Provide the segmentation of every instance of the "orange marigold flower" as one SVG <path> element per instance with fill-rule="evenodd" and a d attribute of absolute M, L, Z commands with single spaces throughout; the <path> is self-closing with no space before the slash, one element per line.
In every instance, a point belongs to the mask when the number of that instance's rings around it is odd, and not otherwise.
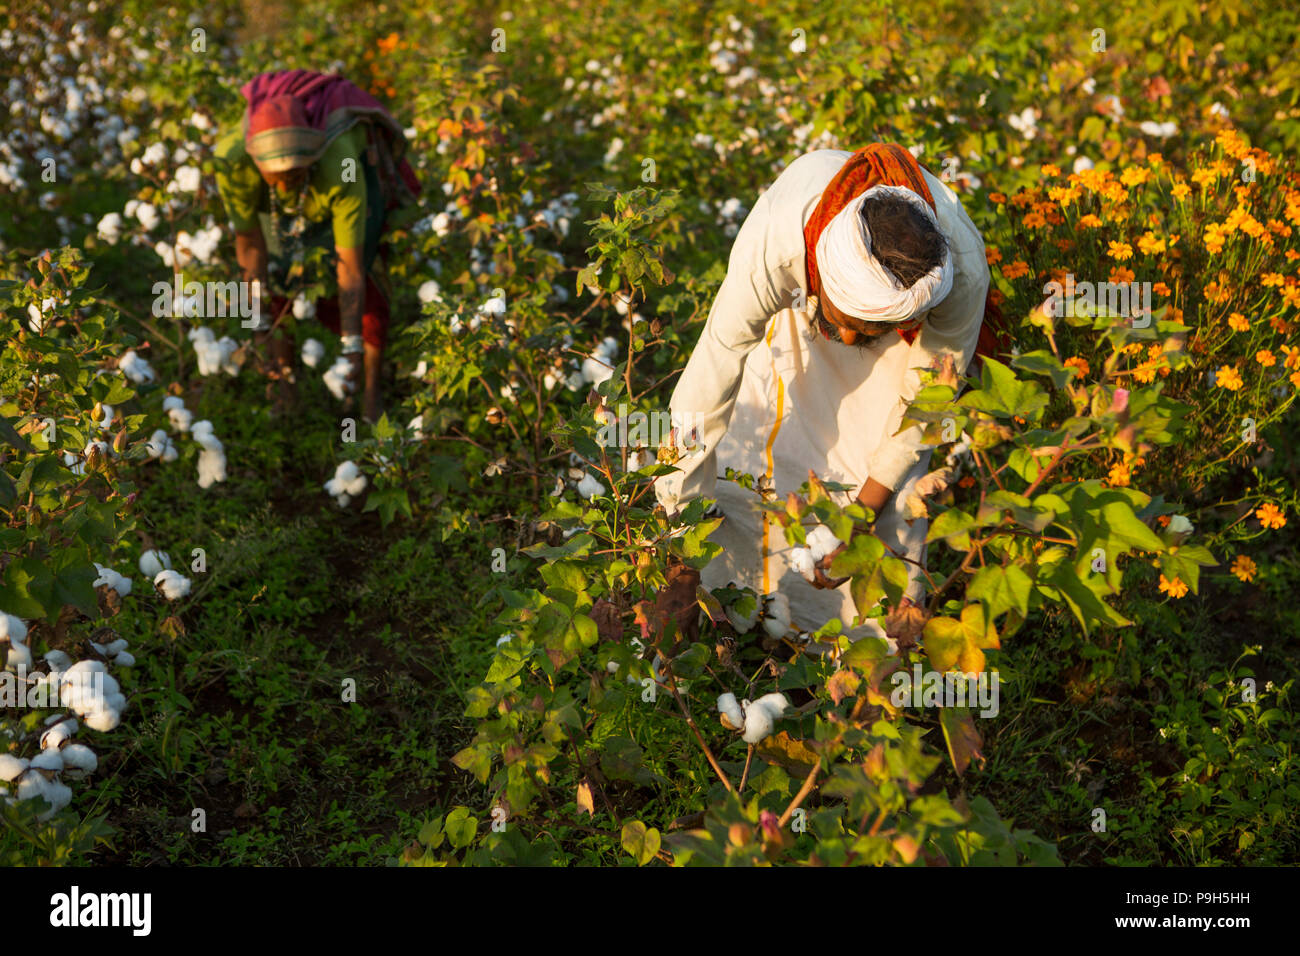
<path fill-rule="evenodd" d="M 1273 352 L 1267 349 L 1258 350 L 1255 357 L 1257 362 L 1264 367 L 1270 367 L 1276 364 L 1276 358 Z"/>
<path fill-rule="evenodd" d="M 1164 240 L 1156 236 L 1154 232 L 1148 231 L 1138 240 L 1138 249 L 1145 255 L 1157 255 L 1166 251 L 1166 244 Z"/>
<path fill-rule="evenodd" d="M 1165 296 L 1170 295 L 1171 291 L 1167 284 L 1163 282 L 1157 282 L 1153 284 L 1152 290 L 1154 294 Z"/>
<path fill-rule="evenodd" d="M 1295 308 L 1300 308 L 1300 286 L 1288 286 L 1282 290 L 1281 294 L 1284 302 L 1288 305 Z"/>
<path fill-rule="evenodd" d="M 1131 270 L 1120 266 L 1116 266 L 1111 271 L 1109 277 L 1110 282 L 1118 284 L 1126 284 L 1134 281 L 1135 277 L 1135 273 Z"/>
<path fill-rule="evenodd" d="M 1168 527 L 1171 522 L 1171 516 L 1167 515 L 1158 516 L 1157 520 L 1161 527 Z"/>
<path fill-rule="evenodd" d="M 1052 164 L 1042 164 L 1040 167 L 1040 172 L 1043 176 L 1052 177 L 1058 176 L 1061 174 L 1061 170 L 1056 166 Z"/>
<path fill-rule="evenodd" d="M 966 475 L 957 482 L 958 486 L 962 488 L 968 488 L 972 487 L 977 483 L 974 477 L 970 475 Z"/>
<path fill-rule="evenodd" d="M 1108 476 L 1109 483 L 1113 486 L 1118 487 L 1125 487 L 1129 485 L 1131 476 L 1131 472 L 1129 466 L 1121 463 L 1117 463 L 1110 468 Z"/>
<path fill-rule="evenodd" d="M 1132 258 L 1133 251 L 1132 246 L 1124 242 L 1110 241 L 1108 245 L 1108 254 L 1113 258 L 1120 261 L 1124 261 Z"/>
<path fill-rule="evenodd" d="M 1243 554 L 1236 557 L 1230 569 L 1232 574 L 1244 583 L 1252 581 L 1255 577 L 1257 572 L 1257 564 L 1248 556 Z"/>
<path fill-rule="evenodd" d="M 1012 196 L 1010 200 L 1011 204 L 1021 208 L 1029 205 L 1036 201 L 1036 195 L 1034 192 L 1022 189 Z"/>
<path fill-rule="evenodd" d="M 1215 374 L 1215 384 L 1230 391 L 1234 391 L 1238 390 L 1242 387 L 1243 383 L 1241 376 L 1235 367 L 1224 365 Z"/>
<path fill-rule="evenodd" d="M 1013 280 L 1024 276 L 1028 274 L 1030 270 L 1028 264 L 1021 260 L 1016 260 L 1009 264 L 1002 267 L 1002 271 L 1003 277 L 1009 280 Z"/>
<path fill-rule="evenodd" d="M 1292 249 L 1288 249 L 1285 253 L 1285 257 L 1290 261 L 1295 261 L 1296 259 L 1300 259 L 1300 252 Z"/>
<path fill-rule="evenodd" d="M 1228 324 L 1233 331 L 1242 332 L 1249 330 L 1249 322 L 1240 312 L 1232 312 L 1228 318 Z"/>
<path fill-rule="evenodd" d="M 1300 370 L 1297 370 L 1289 376 L 1289 381 L 1298 389 L 1300 389 Z"/>
<path fill-rule="evenodd" d="M 1177 577 L 1171 581 L 1161 574 L 1159 581 L 1159 590 L 1167 594 L 1176 599 L 1184 597 L 1188 592 L 1188 586 Z"/>
<path fill-rule="evenodd" d="M 1191 192 L 1191 187 L 1183 182 L 1176 183 L 1172 190 L 1172 195 L 1175 200 L 1182 200 Z"/>
<path fill-rule="evenodd" d="M 1290 324 L 1280 315 L 1276 315 L 1271 317 L 1269 321 L 1270 325 L 1274 331 L 1282 335 L 1288 335 L 1291 329 Z"/>
<path fill-rule="evenodd" d="M 988 197 L 994 204 L 1003 204 L 1007 201 L 1007 197 L 1002 192 L 989 192 Z"/>
<path fill-rule="evenodd" d="M 1120 180 L 1124 185 L 1130 187 L 1143 184 L 1147 182 L 1151 175 L 1151 170 L 1139 167 L 1131 167 L 1122 173 Z"/>
<path fill-rule="evenodd" d="M 1099 228 L 1102 224 L 1101 218 L 1094 214 L 1086 214 L 1079 219 L 1078 226 L 1082 228 Z"/>
<path fill-rule="evenodd" d="M 1263 273 L 1260 277 L 1261 285 L 1266 288 L 1277 287 L 1283 286 L 1285 282 L 1285 277 L 1279 273 Z"/>
<path fill-rule="evenodd" d="M 989 265 L 994 264 L 1002 261 L 1002 254 L 998 248 L 993 246 L 986 246 L 986 260 Z"/>
<path fill-rule="evenodd" d="M 1266 529 L 1281 529 L 1286 523 L 1286 518 L 1284 512 L 1272 503 L 1267 503 L 1256 510 L 1255 515 Z"/>
<path fill-rule="evenodd" d="M 1023 224 L 1028 228 L 1038 228 L 1045 227 L 1047 223 L 1046 217 L 1040 212 L 1034 211 L 1027 214 L 1023 220 Z"/>
<path fill-rule="evenodd" d="M 1287 345 L 1282 345 L 1281 350 L 1284 354 L 1284 367 L 1288 369 L 1300 369 L 1300 348 Z"/>
<path fill-rule="evenodd" d="M 1089 364 L 1084 358 L 1073 356 L 1064 360 L 1063 365 L 1067 368 L 1077 368 L 1079 373 L 1078 377 L 1087 377 L 1090 373 L 1090 368 Z"/>
<path fill-rule="evenodd" d="M 1219 177 L 1217 171 L 1211 167 L 1207 167 L 1194 171 L 1191 177 L 1192 181 L 1195 185 L 1205 186 Z"/>

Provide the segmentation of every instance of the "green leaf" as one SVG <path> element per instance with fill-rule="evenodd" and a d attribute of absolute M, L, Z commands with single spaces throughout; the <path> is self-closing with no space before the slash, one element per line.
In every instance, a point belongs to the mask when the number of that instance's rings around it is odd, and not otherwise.
<path fill-rule="evenodd" d="M 476 836 L 477 830 L 477 819 L 471 815 L 469 809 L 459 806 L 448 814 L 444 828 L 452 847 L 459 849 L 468 846 Z"/>
<path fill-rule="evenodd" d="M 994 619 L 1009 609 L 1015 609 L 1022 617 L 1027 615 L 1029 599 L 1033 586 L 1032 580 L 1018 565 L 989 565 L 982 568 L 972 577 L 967 589 L 968 599 L 983 601 L 987 607 L 989 618 Z"/>
<path fill-rule="evenodd" d="M 642 822 L 638 820 L 624 825 L 621 836 L 621 845 L 637 862 L 638 866 L 642 866 L 654 859 L 659 851 L 661 843 L 659 832 L 655 829 L 649 828 Z"/>

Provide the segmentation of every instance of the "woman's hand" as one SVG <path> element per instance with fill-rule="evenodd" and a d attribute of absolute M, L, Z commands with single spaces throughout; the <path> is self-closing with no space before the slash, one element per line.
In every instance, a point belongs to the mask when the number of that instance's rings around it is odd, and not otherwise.
<path fill-rule="evenodd" d="M 846 549 L 848 545 L 841 545 L 832 552 L 824 557 L 814 567 L 814 578 L 812 583 L 815 588 L 822 589 L 835 589 L 850 579 L 848 576 L 836 579 L 832 579 L 829 574 L 830 566 L 835 557 Z"/>

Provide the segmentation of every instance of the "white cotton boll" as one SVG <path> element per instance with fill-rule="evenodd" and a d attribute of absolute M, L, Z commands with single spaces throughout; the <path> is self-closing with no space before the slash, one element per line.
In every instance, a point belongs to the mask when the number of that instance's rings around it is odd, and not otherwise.
<path fill-rule="evenodd" d="M 40 754 L 33 758 L 30 765 L 31 769 L 45 770 L 57 772 L 63 770 L 64 764 L 59 748 L 43 749 Z"/>
<path fill-rule="evenodd" d="M 811 554 L 814 563 L 819 562 L 825 557 L 837 549 L 842 543 L 826 525 L 819 525 L 806 534 L 806 545 Z"/>
<path fill-rule="evenodd" d="M 55 649 L 48 652 L 43 656 L 43 660 L 48 664 L 52 672 L 60 672 L 65 671 L 71 667 L 73 662 L 71 658 L 65 651 Z"/>
<path fill-rule="evenodd" d="M 595 357 L 589 357 L 583 361 L 581 372 L 582 380 L 592 385 L 599 385 L 612 377 L 614 372 L 612 367 Z"/>
<path fill-rule="evenodd" d="M 789 560 L 790 568 L 810 582 L 815 581 L 815 566 L 816 562 L 813 558 L 812 553 L 808 548 L 793 548 L 790 553 Z"/>
<path fill-rule="evenodd" d="M 145 447 L 149 457 L 154 459 L 175 460 L 177 454 L 174 443 L 168 434 L 163 429 L 157 429 L 151 436 L 146 443 Z"/>
<path fill-rule="evenodd" d="M 316 312 L 316 305 L 313 300 L 309 300 L 306 296 L 299 294 L 293 299 L 292 309 L 294 317 L 301 320 L 306 320 L 315 318 Z"/>
<path fill-rule="evenodd" d="M 351 369 L 351 362 L 340 355 L 323 375 L 324 383 L 337 400 L 342 400 L 347 396 L 349 384 L 348 379 Z"/>
<path fill-rule="evenodd" d="M 136 208 L 135 213 L 137 219 L 146 230 L 151 230 L 161 223 L 161 216 L 158 210 L 153 204 L 141 202 Z"/>
<path fill-rule="evenodd" d="M 323 344 L 314 338 L 309 338 L 303 343 L 302 352 L 302 359 L 304 364 L 308 367 L 315 368 L 325 355 L 325 348 Z"/>
<path fill-rule="evenodd" d="M 26 773 L 19 783 L 16 792 L 16 800 L 23 801 L 38 798 L 44 798 L 49 799 L 49 791 L 50 782 L 42 775 L 38 773 Z"/>
<path fill-rule="evenodd" d="M 40 745 L 42 749 L 57 748 L 76 734 L 79 728 L 78 722 L 72 718 L 63 719 L 46 730 L 40 738 Z M 55 715 L 57 720 L 60 715 Z"/>
<path fill-rule="evenodd" d="M 587 380 L 582 371 L 578 370 L 570 374 L 565 381 L 566 388 L 571 391 L 577 391 L 583 387 Z"/>
<path fill-rule="evenodd" d="M 427 304 L 429 303 L 442 301 L 440 285 L 437 281 L 430 279 L 421 284 L 417 294 L 420 302 Z"/>
<path fill-rule="evenodd" d="M 136 218 L 136 211 L 140 205 L 140 201 L 136 199 L 130 199 L 125 205 L 123 212 L 124 217 L 128 219 Z"/>
<path fill-rule="evenodd" d="M 1195 527 L 1185 515 L 1174 515 L 1171 518 L 1168 528 L 1171 533 L 1178 534 L 1191 534 Z"/>
<path fill-rule="evenodd" d="M 191 589 L 191 581 L 176 571 L 168 569 L 160 572 L 154 577 L 154 584 L 163 594 L 167 600 L 178 600 L 189 594 Z"/>
<path fill-rule="evenodd" d="M 16 616 L 0 611 L 0 637 L 12 641 L 25 642 L 28 631 L 26 623 Z"/>
<path fill-rule="evenodd" d="M 732 729 L 738 730 L 743 728 L 745 721 L 744 712 L 734 694 L 730 693 L 720 694 L 717 700 L 717 708 L 720 714 L 726 718 Z"/>
<path fill-rule="evenodd" d="M 77 743 L 72 743 L 63 748 L 62 753 L 63 762 L 65 771 L 75 771 L 77 776 L 87 775 L 97 770 L 98 762 L 96 754 L 86 745 Z"/>
<path fill-rule="evenodd" d="M 105 586 L 115 591 L 122 597 L 128 596 L 131 592 L 131 580 L 112 569 L 102 566 L 96 562 L 95 566 L 98 572 L 98 577 L 93 583 L 93 587 Z"/>
<path fill-rule="evenodd" d="M 28 325 L 31 331 L 36 334 L 41 334 L 48 323 L 41 310 L 34 304 L 28 305 Z"/>
<path fill-rule="evenodd" d="M 198 462 L 198 476 L 197 481 L 200 488 L 206 489 L 215 483 L 224 482 L 227 478 L 227 460 L 223 451 L 205 448 L 200 454 Z"/>
<path fill-rule="evenodd" d="M 6 661 L 6 666 L 15 670 L 21 669 L 26 670 L 31 668 L 32 662 L 32 655 L 30 650 L 26 645 L 11 641 Z"/>
<path fill-rule="evenodd" d="M 140 557 L 138 564 L 141 573 L 152 580 L 161 572 L 172 568 L 172 563 L 169 556 L 166 552 L 151 549 L 144 552 Z"/>
<path fill-rule="evenodd" d="M 116 415 L 113 406 L 104 403 L 102 406 L 103 418 L 97 423 L 100 430 L 108 430 L 115 420 Z"/>
<path fill-rule="evenodd" d="M 122 226 L 122 216 L 116 212 L 110 212 L 101 218 L 97 225 L 97 237 L 113 246 L 120 240 Z"/>
<path fill-rule="evenodd" d="M 355 462 L 350 460 L 341 463 L 336 467 L 336 471 L 334 477 L 345 485 L 349 484 L 357 478 L 360 473 L 359 468 Z"/>
<path fill-rule="evenodd" d="M 20 758 L 8 753 L 0 753 L 0 781 L 11 782 L 27 769 L 29 762 L 26 758 Z"/>
<path fill-rule="evenodd" d="M 149 362 L 140 356 L 133 350 L 128 350 L 119 360 L 118 367 L 127 377 L 132 382 L 136 384 L 149 384 L 156 381 L 156 375 Z"/>
<path fill-rule="evenodd" d="M 747 615 L 743 616 L 735 609 L 735 605 L 725 605 L 724 611 L 730 623 L 737 632 L 743 634 L 752 630 L 758 620 L 760 611 L 759 602 L 755 600 L 752 611 Z"/>
<path fill-rule="evenodd" d="M 191 125 L 200 131 L 206 131 L 212 128 L 212 121 L 203 113 L 196 111 L 192 113 L 189 121 Z"/>
<path fill-rule="evenodd" d="M 355 497 L 363 492 L 369 482 L 365 475 L 360 475 L 345 486 L 345 493 L 351 497 Z"/>
<path fill-rule="evenodd" d="M 129 642 L 122 637 L 110 642 L 104 646 L 104 652 L 106 656 L 113 657 L 128 648 Z"/>
<path fill-rule="evenodd" d="M 210 420 L 199 420 L 191 425 L 191 437 L 203 447 L 212 450 L 223 450 L 222 444 L 215 434 Z"/>
<path fill-rule="evenodd" d="M 238 374 L 243 360 L 238 357 L 238 344 L 232 337 L 224 336 L 218 341 L 219 357 L 218 364 L 221 370 L 231 377 Z"/>
<path fill-rule="evenodd" d="M 166 146 L 161 143 L 154 143 L 147 148 L 141 158 L 143 163 L 150 166 L 158 164 L 167 161 L 168 153 Z"/>
<path fill-rule="evenodd" d="M 89 728 L 101 732 L 110 732 L 120 724 L 120 711 L 109 707 L 105 706 L 90 710 L 83 715 L 86 724 Z"/>
<path fill-rule="evenodd" d="M 772 734 L 774 727 L 774 722 L 771 716 L 765 709 L 756 707 L 749 701 L 743 701 L 744 715 L 742 740 L 750 744 L 756 744 Z"/>
<path fill-rule="evenodd" d="M 765 617 L 762 622 L 764 630 L 768 635 L 774 638 L 780 638 L 785 636 L 789 629 L 789 623 L 773 617 Z"/>
<path fill-rule="evenodd" d="M 423 424 L 423 416 L 422 413 L 412 418 L 407 427 L 412 439 L 416 441 L 420 441 L 424 439 Z"/>
<path fill-rule="evenodd" d="M 780 718 L 790 706 L 788 699 L 781 693 L 777 692 L 765 695 L 752 703 L 751 707 L 764 709 L 774 720 Z"/>
<path fill-rule="evenodd" d="M 577 485 L 577 490 L 580 495 L 589 500 L 600 494 L 604 493 L 605 489 L 602 483 L 589 473 L 585 473 L 583 477 Z"/>
<path fill-rule="evenodd" d="M 163 411 L 169 412 L 175 409 L 184 409 L 184 400 L 177 396 L 169 396 L 164 397 L 162 405 Z"/>
<path fill-rule="evenodd" d="M 116 654 L 113 658 L 115 665 L 126 667 L 131 667 L 135 665 L 136 660 L 130 652 L 124 650 Z"/>
<path fill-rule="evenodd" d="M 192 193 L 197 192 L 201 183 L 201 173 L 198 168 L 188 165 L 180 166 L 175 172 L 174 181 L 169 186 L 169 191 L 176 191 Z"/>
<path fill-rule="evenodd" d="M 173 428 L 180 432 L 185 432 L 189 430 L 193 421 L 193 413 L 182 406 L 181 408 L 174 408 L 168 412 L 169 418 Z"/>
<path fill-rule="evenodd" d="M 485 301 L 479 309 L 480 312 L 485 315 L 504 315 L 507 310 L 506 299 L 502 296 L 494 296 Z"/>

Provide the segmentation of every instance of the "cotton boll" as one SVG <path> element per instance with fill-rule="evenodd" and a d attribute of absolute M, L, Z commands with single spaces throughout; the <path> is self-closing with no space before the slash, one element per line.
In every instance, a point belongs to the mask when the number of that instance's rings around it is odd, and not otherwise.
<path fill-rule="evenodd" d="M 135 665 L 136 661 L 133 655 L 127 651 L 122 651 L 113 656 L 113 660 L 116 665 L 124 667 L 130 667 Z"/>
<path fill-rule="evenodd" d="M 146 450 L 150 458 L 157 459 L 174 460 L 176 456 L 174 443 L 164 430 L 159 429 L 154 432 L 146 443 Z M 169 450 L 173 453 L 171 457 L 167 457 Z"/>
<path fill-rule="evenodd" d="M 85 744 L 72 743 L 63 748 L 62 755 L 65 772 L 70 776 L 78 778 L 92 773 L 97 769 L 98 763 L 96 754 Z"/>
<path fill-rule="evenodd" d="M 8 753 L 0 753 L 0 781 L 11 782 L 28 769 L 29 761 L 25 758 L 18 757 Z"/>
<path fill-rule="evenodd" d="M 72 718 L 66 718 L 59 721 L 45 731 L 40 738 L 40 745 L 42 749 L 57 748 L 74 736 L 79 728 L 78 722 Z M 55 715 L 56 719 L 62 715 Z"/>
<path fill-rule="evenodd" d="M 119 638 L 110 642 L 104 646 L 104 654 L 109 657 L 113 657 L 128 648 L 129 642 L 125 639 Z"/>
<path fill-rule="evenodd" d="M 748 701 L 743 702 L 744 715 L 742 740 L 750 744 L 756 744 L 772 734 L 774 727 L 774 722 L 771 716 L 765 709 L 754 707 L 752 703 Z"/>
<path fill-rule="evenodd" d="M 806 548 L 793 548 L 790 553 L 789 562 L 792 570 L 798 573 L 810 582 L 815 581 L 815 561 L 810 550 Z"/>
<path fill-rule="evenodd" d="M 65 671 L 71 667 L 73 662 L 70 656 L 63 651 L 55 649 L 48 652 L 43 656 L 43 660 L 47 663 L 52 672 L 60 672 Z"/>
<path fill-rule="evenodd" d="M 110 405 L 102 404 L 103 418 L 97 423 L 100 430 L 109 430 L 116 417 L 114 408 Z"/>
<path fill-rule="evenodd" d="M 292 309 L 294 317 L 301 320 L 306 320 L 315 318 L 316 312 L 316 305 L 314 301 L 308 299 L 300 294 L 293 299 Z"/>
<path fill-rule="evenodd" d="M 30 649 L 25 645 L 11 640 L 6 660 L 6 666 L 15 670 L 27 670 L 31 668 L 32 662 L 32 655 Z"/>
<path fill-rule="evenodd" d="M 349 391 L 349 377 L 351 370 L 351 361 L 341 356 L 339 356 L 324 374 L 323 378 L 326 386 L 336 399 L 341 400 L 345 398 Z"/>
<path fill-rule="evenodd" d="M 1173 515 L 1167 528 L 1171 533 L 1184 535 L 1191 534 L 1194 529 L 1192 522 L 1184 515 Z"/>
<path fill-rule="evenodd" d="M 21 642 L 25 641 L 28 631 L 26 624 L 19 618 L 4 612 L 0 612 L 0 637 L 12 641 Z"/>
<path fill-rule="evenodd" d="M 173 568 L 169 555 L 165 552 L 150 549 L 144 552 L 140 557 L 138 564 L 141 573 L 153 581 L 161 571 Z"/>
<path fill-rule="evenodd" d="M 97 225 L 97 237 L 113 246 L 120 240 L 122 226 L 122 216 L 116 212 L 110 212 L 101 218 Z"/>
<path fill-rule="evenodd" d="M 759 618 L 759 606 L 756 600 L 752 610 L 747 616 L 743 616 L 735 610 L 735 605 L 728 605 L 724 607 L 724 611 L 730 623 L 737 632 L 743 634 L 752 630 Z"/>
<path fill-rule="evenodd" d="M 604 493 L 605 489 L 601 482 L 589 473 L 585 473 L 577 486 L 578 493 L 589 500 L 600 494 Z"/>
<path fill-rule="evenodd" d="M 442 301 L 440 284 L 435 280 L 430 279 L 421 284 L 417 294 L 420 302 L 425 304 Z"/>
<path fill-rule="evenodd" d="M 173 409 L 184 409 L 184 400 L 177 396 L 169 396 L 164 397 L 162 405 L 163 411 L 170 413 Z"/>
<path fill-rule="evenodd" d="M 178 168 L 175 172 L 173 182 L 168 186 L 168 191 L 175 192 L 175 191 L 193 193 L 198 191 L 202 179 L 200 170 L 194 166 L 185 165 Z"/>
<path fill-rule="evenodd" d="M 133 350 L 129 350 L 119 359 L 118 366 L 131 382 L 137 384 L 149 384 L 156 381 L 156 375 L 150 364 Z"/>
<path fill-rule="evenodd" d="M 763 708 L 774 720 L 779 719 L 790 706 L 788 699 L 781 693 L 777 692 L 766 695 L 753 702 L 752 707 Z"/>
<path fill-rule="evenodd" d="M 738 730 L 744 727 L 744 712 L 733 693 L 724 693 L 717 698 L 717 708 L 728 729 Z"/>
<path fill-rule="evenodd" d="M 241 367 L 242 359 L 238 358 L 238 342 L 229 336 L 223 336 L 218 342 L 218 364 L 222 372 L 230 376 L 237 375 Z"/>
<path fill-rule="evenodd" d="M 172 427 L 179 432 L 187 432 L 191 427 L 193 420 L 193 413 L 184 407 L 170 409 L 168 413 Z"/>
<path fill-rule="evenodd" d="M 770 618 L 775 618 L 788 626 L 791 620 L 790 613 L 789 599 L 784 593 L 776 592 L 767 596 L 765 604 L 765 615 Z"/>
<path fill-rule="evenodd" d="M 811 554 L 814 563 L 819 562 L 825 557 L 837 549 L 842 543 L 826 525 L 819 525 L 806 535 L 806 545 Z"/>
<path fill-rule="evenodd" d="M 167 600 L 179 600 L 190 593 L 191 581 L 176 571 L 168 569 L 160 572 L 154 577 L 154 584 L 163 594 Z"/>
<path fill-rule="evenodd" d="M 307 367 L 315 368 L 318 364 L 325 354 L 325 347 L 321 342 L 313 338 L 309 338 L 303 343 L 302 352 L 302 360 Z"/>
<path fill-rule="evenodd" d="M 114 591 L 121 597 L 129 596 L 132 585 L 129 579 L 112 569 L 100 565 L 96 562 L 95 566 L 99 575 L 93 583 L 93 587 L 105 586 Z"/>
<path fill-rule="evenodd" d="M 424 439 L 423 424 L 423 416 L 422 413 L 412 418 L 407 427 L 412 439 L 416 441 L 420 441 Z"/>
<path fill-rule="evenodd" d="M 224 482 L 227 478 L 227 461 L 223 450 L 205 448 L 200 454 L 198 462 L 198 476 L 197 481 L 200 488 L 206 489 L 215 483 Z"/>
<path fill-rule="evenodd" d="M 45 749 L 31 761 L 30 768 L 57 772 L 63 770 L 64 764 L 60 749 L 56 748 Z"/>
<path fill-rule="evenodd" d="M 83 715 L 86 724 L 89 728 L 101 732 L 110 732 L 120 724 L 120 711 L 106 706 L 90 710 Z"/>
<path fill-rule="evenodd" d="M 157 226 L 161 221 L 161 217 L 156 207 L 149 203 L 140 203 L 135 210 L 135 215 L 138 220 L 146 230 L 151 230 Z"/>
<path fill-rule="evenodd" d="M 610 379 L 613 375 L 614 371 L 611 365 L 593 356 L 586 359 L 582 362 L 581 372 L 583 380 L 592 385 L 598 385 Z"/>

